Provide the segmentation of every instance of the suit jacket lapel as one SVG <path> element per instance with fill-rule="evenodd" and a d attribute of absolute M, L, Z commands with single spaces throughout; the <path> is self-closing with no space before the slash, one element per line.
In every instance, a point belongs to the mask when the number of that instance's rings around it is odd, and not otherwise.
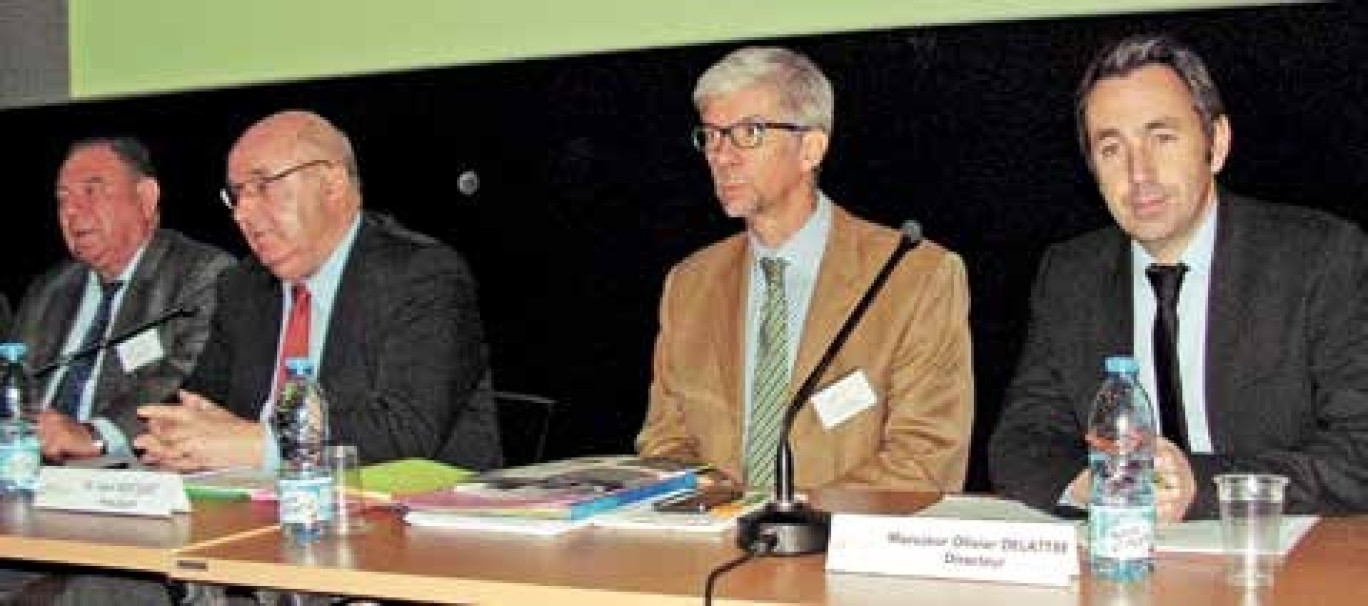
<path fill-rule="evenodd" d="M 334 383 L 355 377 L 346 377 L 345 373 L 353 373 L 362 371 L 348 364 L 347 359 L 366 359 L 366 352 L 371 351 L 365 339 L 366 314 L 365 305 L 368 298 L 358 293 L 371 292 L 370 277 L 364 262 L 369 255 L 362 250 L 374 245 L 372 217 L 363 214 L 356 238 L 344 263 L 343 271 L 334 298 L 318 373 L 318 378 L 327 377 Z M 353 344 L 347 348 L 329 348 L 327 342 Z"/>
<path fill-rule="evenodd" d="M 1239 414 L 1238 410 L 1226 408 L 1235 387 L 1237 365 L 1223 363 L 1240 348 L 1240 342 L 1248 340 L 1241 303 L 1252 299 L 1241 291 L 1241 283 L 1249 284 L 1240 277 L 1248 269 L 1247 262 L 1252 255 L 1244 249 L 1249 243 L 1244 234 L 1237 202 L 1222 194 L 1222 199 L 1217 208 L 1218 220 L 1208 297 L 1207 339 L 1204 361 L 1206 377 L 1205 409 L 1213 450 L 1219 454 L 1229 442 L 1225 420 Z"/>
<path fill-rule="evenodd" d="M 231 297 L 236 311 L 241 313 L 240 321 L 232 323 L 243 328 L 241 336 L 242 353 L 234 352 L 234 356 L 239 358 L 233 365 L 233 401 L 251 402 L 254 420 L 259 414 L 262 407 L 271 396 L 271 389 L 278 366 L 276 358 L 282 324 L 282 287 L 280 281 L 254 260 L 245 283 L 247 292 L 237 293 L 218 292 L 221 306 L 226 298 Z"/>
<path fill-rule="evenodd" d="M 1133 280 L 1130 241 L 1119 232 L 1113 254 L 1103 259 L 1106 264 L 1102 279 L 1108 283 L 1102 290 L 1103 304 L 1094 325 L 1101 335 L 1099 339 L 1090 339 L 1086 342 L 1100 344 L 1101 350 L 1091 352 L 1090 363 L 1101 377 L 1101 362 L 1108 356 L 1120 354 L 1134 355 L 1134 304 L 1132 284 Z"/>
<path fill-rule="evenodd" d="M 73 263 L 68 271 L 63 271 L 54 287 L 48 291 L 49 297 L 44 306 L 40 321 L 36 325 L 37 337 L 32 339 L 33 345 L 28 355 L 31 364 L 46 365 L 57 359 L 63 352 L 63 348 L 68 338 L 83 296 L 88 273 L 84 266 Z M 52 380 L 64 373 L 60 369 L 56 369 L 43 377 L 37 396 L 45 397 Z M 48 327 L 61 327 L 65 329 L 52 330 Z"/>
<path fill-rule="evenodd" d="M 816 365 L 863 292 L 862 286 L 867 285 L 890 251 L 861 251 L 853 231 L 854 225 L 851 216 L 833 203 L 831 227 L 801 335 L 801 339 L 788 394 L 794 394 Z"/>
<path fill-rule="evenodd" d="M 719 385 L 732 385 L 733 392 L 727 400 L 737 404 L 728 408 L 728 422 L 718 425 L 724 431 L 729 450 L 734 460 L 741 461 L 742 409 L 746 401 L 744 373 L 744 350 L 746 339 L 745 303 L 751 273 L 752 251 L 747 238 L 743 235 L 735 248 L 735 255 L 722 263 L 715 283 L 716 296 L 709 298 L 715 312 L 706 315 L 718 319 L 713 325 L 713 345 L 716 355 L 712 356 Z"/>
<path fill-rule="evenodd" d="M 128 283 L 123 286 L 124 290 L 117 314 L 112 319 L 107 336 L 117 335 L 148 319 L 149 311 L 155 304 L 157 277 L 163 270 L 163 263 L 166 259 L 167 248 L 166 239 L 155 233 L 144 250 L 136 268 Z M 92 399 L 92 415 L 100 413 L 107 407 L 114 395 L 122 392 L 126 386 L 126 374 L 116 346 L 105 350 L 96 378 L 96 389 Z"/>

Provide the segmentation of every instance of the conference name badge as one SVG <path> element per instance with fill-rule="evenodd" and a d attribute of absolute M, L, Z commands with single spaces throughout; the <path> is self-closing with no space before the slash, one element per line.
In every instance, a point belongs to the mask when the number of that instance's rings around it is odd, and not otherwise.
<path fill-rule="evenodd" d="M 121 343 L 115 348 L 125 373 L 132 372 L 146 365 L 160 360 L 164 357 L 164 353 L 159 336 L 159 331 L 155 328 L 144 331 Z"/>
<path fill-rule="evenodd" d="M 858 369 L 841 379 L 831 384 L 812 397 L 813 406 L 824 428 L 829 430 L 877 403 L 878 399 L 863 371 Z"/>
<path fill-rule="evenodd" d="M 1077 531 L 1072 523 L 1043 523 L 857 514 L 834 514 L 826 566 L 827 571 L 982 581 L 994 581 L 1066 587 L 1078 573 Z"/>

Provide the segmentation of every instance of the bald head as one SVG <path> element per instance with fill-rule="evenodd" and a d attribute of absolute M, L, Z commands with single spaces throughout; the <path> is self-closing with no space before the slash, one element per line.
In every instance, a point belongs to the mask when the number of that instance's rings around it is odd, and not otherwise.
<path fill-rule="evenodd" d="M 311 112 L 292 110 L 273 114 L 252 125 L 239 138 L 229 154 L 227 171 L 230 188 L 236 192 L 234 217 L 257 258 L 280 279 L 291 282 L 308 278 L 323 264 L 344 235 L 359 211 L 361 200 L 354 153 L 345 134 L 324 118 Z"/>

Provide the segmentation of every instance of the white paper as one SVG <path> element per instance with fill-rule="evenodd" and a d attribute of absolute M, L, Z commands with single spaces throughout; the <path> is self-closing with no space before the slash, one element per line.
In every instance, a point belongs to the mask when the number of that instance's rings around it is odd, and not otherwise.
<path fill-rule="evenodd" d="M 407 523 L 417 526 L 493 532 L 535 536 L 553 536 L 562 534 L 588 525 L 592 517 L 576 520 L 564 520 L 491 516 L 457 515 L 439 512 L 409 511 L 403 516 Z"/>
<path fill-rule="evenodd" d="M 125 373 L 132 372 L 146 365 L 160 360 L 164 357 L 164 353 L 157 328 L 153 328 L 144 331 L 118 345 L 116 351 Z"/>
<path fill-rule="evenodd" d="M 995 497 L 964 495 L 946 495 L 938 502 L 917 512 L 916 516 L 942 518 L 1022 522 L 1046 522 L 1061 523 L 1067 521 L 1013 500 Z"/>
<path fill-rule="evenodd" d="M 877 396 L 870 385 L 862 370 L 856 370 L 838 381 L 828 386 L 812 397 L 811 401 L 823 427 L 829 430 L 839 425 L 855 415 L 877 403 Z"/>
<path fill-rule="evenodd" d="M 1186 521 L 1178 524 L 1159 524 L 1156 529 L 1156 552 L 1224 554 L 1224 547 L 1219 520 Z M 1315 524 L 1319 520 L 1319 516 L 1293 515 L 1283 515 L 1279 536 L 1279 555 L 1286 555 Z"/>
<path fill-rule="evenodd" d="M 917 512 L 916 516 L 963 519 L 1033 522 L 1065 521 L 1018 502 L 1002 498 L 966 495 L 947 495 L 940 501 Z M 1156 526 L 1156 552 L 1221 554 L 1224 550 L 1219 520 L 1203 520 L 1161 525 Z M 1280 536 L 1280 553 L 1286 555 L 1320 518 L 1316 516 L 1297 516 L 1283 515 Z M 1080 545 L 1085 545 L 1087 540 L 1086 521 L 1078 521 Z"/>

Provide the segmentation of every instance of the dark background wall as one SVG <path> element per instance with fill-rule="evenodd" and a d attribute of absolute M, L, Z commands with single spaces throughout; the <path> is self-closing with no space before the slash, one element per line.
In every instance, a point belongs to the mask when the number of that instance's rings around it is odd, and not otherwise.
<path fill-rule="evenodd" d="M 240 130 L 264 114 L 292 106 L 317 110 L 351 133 L 360 159 L 367 204 L 462 249 L 476 270 L 498 386 L 552 396 L 570 406 L 555 425 L 551 455 L 628 451 L 644 413 L 660 283 L 669 266 L 692 250 L 741 228 L 718 211 L 703 163 L 686 141 L 695 117 L 688 98 L 696 75 L 737 43 L 499 64 L 2 111 L 0 125 L 6 144 L 2 290 L 16 303 L 28 278 L 64 255 L 55 221 L 51 183 L 69 140 L 100 132 L 133 132 L 150 143 L 163 179 L 163 223 L 243 255 L 247 249 L 217 198 L 226 152 Z M 804 50 L 828 72 L 837 93 L 836 133 L 822 179 L 824 189 L 847 208 L 886 225 L 916 217 L 928 235 L 960 252 L 968 263 L 973 299 L 977 410 L 970 488 L 987 487 L 981 447 L 996 419 L 1025 328 L 1026 300 L 1038 255 L 1045 245 L 1109 221 L 1075 147 L 1070 95 L 1087 61 L 1104 42 L 1137 31 L 1167 30 L 1191 42 L 1207 59 L 1233 115 L 1234 152 L 1220 181 L 1236 191 L 1277 201 L 1324 208 L 1363 223 L 1368 215 L 1359 202 L 1368 186 L 1368 76 L 1364 21 L 1346 5 L 1334 4 L 893 30 L 766 41 Z M 459 192 L 456 178 L 466 170 L 478 172 L 482 187 L 471 196 Z"/>

